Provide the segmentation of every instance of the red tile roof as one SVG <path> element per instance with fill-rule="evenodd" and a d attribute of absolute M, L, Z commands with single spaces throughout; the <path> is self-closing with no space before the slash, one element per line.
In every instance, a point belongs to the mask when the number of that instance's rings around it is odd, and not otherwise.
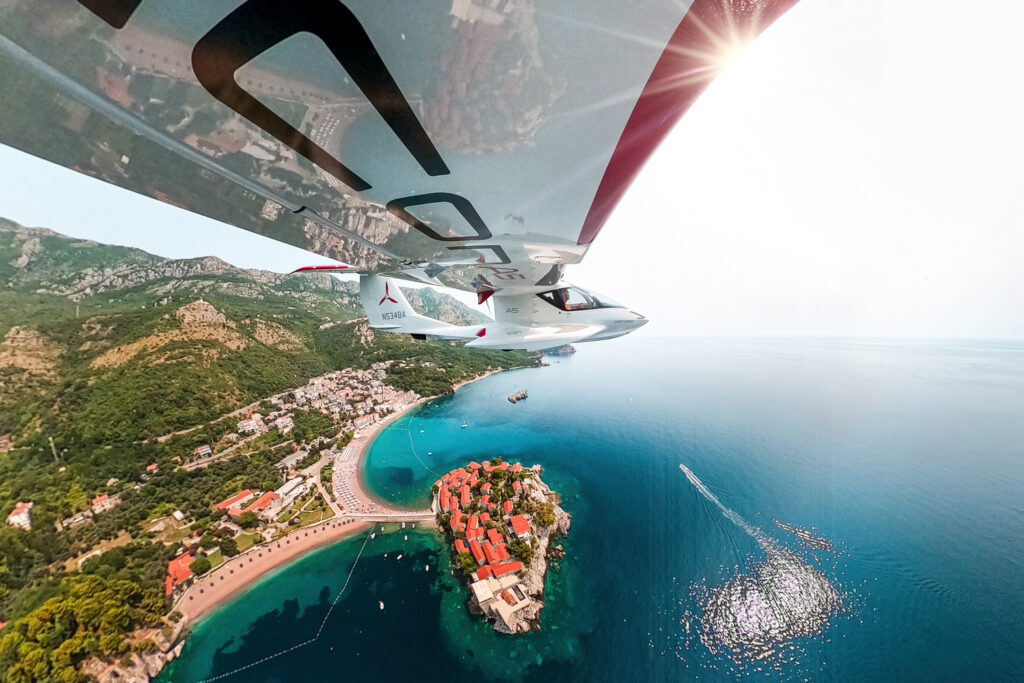
<path fill-rule="evenodd" d="M 479 525 L 479 519 L 477 515 L 471 515 L 468 519 L 468 529 L 476 529 Z"/>
<path fill-rule="evenodd" d="M 513 528 L 513 532 L 517 535 L 521 534 L 525 532 L 529 532 L 530 528 L 529 523 L 523 514 L 511 516 L 510 521 Z"/>
<path fill-rule="evenodd" d="M 470 496 L 470 490 L 468 485 L 463 485 L 460 491 L 460 505 L 468 505 L 471 499 Z"/>
<path fill-rule="evenodd" d="M 480 468 L 481 467 L 480 463 L 479 463 L 475 461 L 471 461 L 468 466 L 472 469 L 476 470 Z"/>
<path fill-rule="evenodd" d="M 264 493 L 254 501 L 244 508 L 243 512 L 251 511 L 256 512 L 264 510 L 270 506 L 273 500 L 280 498 L 280 495 L 273 491 L 269 491 Z"/>
<path fill-rule="evenodd" d="M 457 553 L 461 553 L 468 552 L 467 547 L 463 539 L 455 539 L 455 548 Z"/>
<path fill-rule="evenodd" d="M 496 545 L 503 542 L 503 537 L 501 533 L 496 529 L 492 528 L 487 530 L 487 534 L 488 538 L 492 543 Z"/>
<path fill-rule="evenodd" d="M 493 576 L 497 577 L 508 573 L 522 570 L 522 564 L 519 560 L 507 563 L 492 565 Z"/>
<path fill-rule="evenodd" d="M 483 541 L 481 547 L 487 560 L 488 564 L 494 564 L 498 561 L 498 557 L 494 550 L 492 544 L 488 541 Z"/>
<path fill-rule="evenodd" d="M 493 575 L 492 567 L 489 565 L 484 565 L 479 567 L 476 571 L 477 580 L 483 580 L 489 578 Z"/>
<path fill-rule="evenodd" d="M 514 508 L 512 501 L 505 500 L 503 504 L 503 508 L 505 513 L 511 513 L 513 510 L 513 506 Z"/>
<path fill-rule="evenodd" d="M 523 467 L 520 463 L 516 463 L 512 466 L 511 471 L 513 473 L 517 473 L 521 471 L 522 471 Z"/>
<path fill-rule="evenodd" d="M 496 553 L 499 561 L 505 561 L 510 559 L 510 555 L 504 543 L 499 544 L 495 544 L 494 547 Z"/>
<path fill-rule="evenodd" d="M 501 594 L 502 599 L 504 599 L 508 605 L 515 605 L 516 601 L 513 595 L 507 590 L 503 590 Z"/>
<path fill-rule="evenodd" d="M 218 509 L 224 509 L 234 507 L 236 503 L 252 495 L 252 491 L 246 488 L 235 495 L 216 504 Z"/>
<path fill-rule="evenodd" d="M 492 487 L 492 484 L 488 482 L 481 485 L 480 489 L 481 493 L 485 493 L 489 492 Z"/>
<path fill-rule="evenodd" d="M 174 586 L 186 580 L 191 577 L 193 573 L 189 566 L 196 559 L 189 553 L 185 553 L 170 561 L 168 565 L 168 576 L 165 585 L 166 594 L 170 594 Z"/>
<path fill-rule="evenodd" d="M 96 497 L 96 498 L 92 499 L 92 503 L 93 505 L 104 502 L 108 497 L 107 493 L 102 495 Z"/>
<path fill-rule="evenodd" d="M 149 472 L 155 471 L 158 467 L 158 463 L 155 463 L 151 464 L 146 467 L 146 471 Z"/>
<path fill-rule="evenodd" d="M 470 551 L 474 558 L 477 563 L 483 563 L 484 558 L 485 559 L 479 543 L 475 540 L 471 540 L 469 543 L 469 547 Z"/>
<path fill-rule="evenodd" d="M 480 513 L 479 518 L 481 522 L 485 522 L 490 521 L 490 514 L 487 512 L 484 512 Z"/>

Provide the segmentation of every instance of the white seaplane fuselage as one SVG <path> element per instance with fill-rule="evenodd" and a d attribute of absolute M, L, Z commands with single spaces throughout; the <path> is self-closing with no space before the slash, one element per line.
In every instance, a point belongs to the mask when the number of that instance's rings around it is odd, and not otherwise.
<path fill-rule="evenodd" d="M 495 293 L 492 298 L 496 319 L 486 323 L 464 326 L 453 325 L 416 313 L 402 293 L 396 280 L 379 275 L 361 275 L 360 284 L 361 300 L 373 329 L 425 337 L 468 340 L 467 347 L 492 349 L 536 351 L 572 343 L 610 339 L 627 334 L 646 324 L 647 318 L 603 297 L 561 283 L 543 292 Z"/>

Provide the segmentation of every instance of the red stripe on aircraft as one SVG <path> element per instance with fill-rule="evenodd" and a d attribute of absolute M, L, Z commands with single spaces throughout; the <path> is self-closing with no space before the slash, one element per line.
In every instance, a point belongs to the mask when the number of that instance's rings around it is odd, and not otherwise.
<path fill-rule="evenodd" d="M 307 271 L 334 270 L 339 270 L 348 269 L 349 265 L 316 265 L 312 266 L 307 266 L 301 267 L 291 272 L 295 273 Z"/>
<path fill-rule="evenodd" d="M 581 231 L 577 244 L 590 245 L 644 164 L 667 134 L 722 68 L 721 57 L 731 51 L 727 47 L 749 42 L 793 5 L 797 0 L 765 0 L 758 2 L 747 0 L 695 0 L 670 39 L 635 105 L 607 167 Z"/>

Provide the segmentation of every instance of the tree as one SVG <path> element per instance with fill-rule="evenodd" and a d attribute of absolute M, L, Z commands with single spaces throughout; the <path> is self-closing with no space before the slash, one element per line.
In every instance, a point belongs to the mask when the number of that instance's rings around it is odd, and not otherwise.
<path fill-rule="evenodd" d="M 459 553 L 458 560 L 459 564 L 464 574 L 469 575 L 473 573 L 477 569 L 477 565 L 471 554 L 467 552 Z"/>
<path fill-rule="evenodd" d="M 239 524 L 242 528 L 247 529 L 253 528 L 257 525 L 258 521 L 257 515 L 252 511 L 246 511 L 241 514 L 239 518 Z"/>
<path fill-rule="evenodd" d="M 206 549 L 211 548 L 217 545 L 218 541 L 214 534 L 210 533 L 205 533 L 201 538 L 199 544 L 201 548 Z"/>
<path fill-rule="evenodd" d="M 210 570 L 212 565 L 209 559 L 205 556 L 201 556 L 192 562 L 189 566 L 192 571 L 197 575 L 201 575 Z"/>
<path fill-rule="evenodd" d="M 226 537 L 221 540 L 220 545 L 221 550 L 224 556 L 231 557 L 237 555 L 238 549 L 237 541 L 231 537 Z"/>
<path fill-rule="evenodd" d="M 554 506 L 551 502 L 545 502 L 540 504 L 536 513 L 534 514 L 533 519 L 540 527 L 549 527 L 555 523 Z"/>

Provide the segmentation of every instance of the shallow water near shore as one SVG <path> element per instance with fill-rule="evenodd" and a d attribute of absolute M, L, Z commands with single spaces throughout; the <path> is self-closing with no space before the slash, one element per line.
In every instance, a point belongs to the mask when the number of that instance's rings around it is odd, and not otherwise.
<path fill-rule="evenodd" d="M 550 367 L 499 373 L 424 405 L 385 428 L 367 454 L 363 476 L 370 492 L 393 504 L 422 508 L 437 474 L 470 460 L 497 456 L 545 467 L 544 480 L 560 493 L 574 522 L 559 571 L 550 573 L 541 633 L 501 637 L 466 610 L 466 592 L 451 575 L 437 532 L 389 527 L 368 542 L 350 583 L 316 642 L 223 680 L 452 680 L 452 676 L 486 680 L 733 680 L 738 678 L 872 680 L 1008 680 L 1020 675 L 1024 587 L 1024 346 L 970 342 L 891 343 L 831 340 L 629 340 L 582 346 L 575 356 L 549 358 Z M 365 539 L 361 533 L 282 568 L 198 623 L 181 657 L 166 669 L 159 680 L 191 681 L 225 673 L 314 636 Z M 504 397 L 524 387 L 530 397 L 514 406 Z"/>

